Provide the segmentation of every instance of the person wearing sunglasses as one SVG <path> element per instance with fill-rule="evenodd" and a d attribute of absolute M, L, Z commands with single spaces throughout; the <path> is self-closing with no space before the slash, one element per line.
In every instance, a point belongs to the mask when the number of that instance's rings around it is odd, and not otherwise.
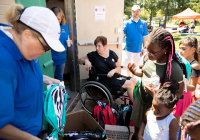
<path fill-rule="evenodd" d="M 34 140 L 40 140 L 36 136 L 41 132 L 42 128 L 43 99 L 43 83 L 48 84 L 58 84 L 61 82 L 59 80 L 51 78 L 47 76 L 43 75 L 40 67 L 38 57 L 44 53 L 48 53 L 51 49 L 57 52 L 64 52 L 65 50 L 64 46 L 60 43 L 59 39 L 60 35 L 60 27 L 56 17 L 52 11 L 47 8 L 35 6 L 25 8 L 21 5 L 18 4 L 11 6 L 5 14 L 5 18 L 10 25 L 0 24 L 0 87 L 1 91 L 0 98 L 0 140 L 5 139 L 18 140 L 16 139 L 25 140 L 31 139 Z"/>
<path fill-rule="evenodd" d="M 166 81 L 170 80 L 174 80 L 178 82 L 179 86 L 178 90 L 176 90 L 176 94 L 179 99 L 182 96 L 183 92 L 184 85 L 183 78 L 183 72 L 186 76 L 185 70 L 180 62 L 175 53 L 175 47 L 173 38 L 171 34 L 167 30 L 161 29 L 154 29 L 150 34 L 147 41 L 146 46 L 147 53 L 144 57 L 144 61 L 146 59 L 145 63 L 143 65 L 142 69 L 138 69 L 134 64 L 129 64 L 129 70 L 135 75 L 142 77 L 140 86 L 137 91 L 135 100 L 134 105 L 132 110 L 131 121 L 133 121 L 135 128 L 136 140 L 138 136 L 137 134 L 141 125 L 142 119 L 145 115 L 146 111 L 152 106 L 152 102 L 154 95 L 159 88 L 154 89 L 153 85 L 149 84 L 148 85 L 144 83 L 146 79 L 151 78 L 152 73 L 155 72 L 160 77 L 160 81 L 161 87 Z"/>

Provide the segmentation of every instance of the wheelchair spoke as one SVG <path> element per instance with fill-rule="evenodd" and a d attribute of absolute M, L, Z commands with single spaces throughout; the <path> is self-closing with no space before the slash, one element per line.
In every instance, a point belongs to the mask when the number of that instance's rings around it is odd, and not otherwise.
<path fill-rule="evenodd" d="M 89 81 L 91 82 L 87 82 L 80 88 L 79 93 L 79 95 L 82 106 L 88 113 L 92 114 L 93 112 L 93 110 L 95 106 L 99 100 L 105 103 L 109 104 L 113 104 L 113 102 L 112 97 L 110 93 L 106 87 L 99 83 L 94 81 Z"/>

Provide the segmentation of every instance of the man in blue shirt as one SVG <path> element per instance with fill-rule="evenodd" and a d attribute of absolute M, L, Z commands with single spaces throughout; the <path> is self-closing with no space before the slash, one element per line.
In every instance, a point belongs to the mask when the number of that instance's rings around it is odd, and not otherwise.
<path fill-rule="evenodd" d="M 146 44 L 146 36 L 148 35 L 146 23 L 140 20 L 139 15 L 140 17 L 140 6 L 138 5 L 134 5 L 132 8 L 132 13 L 133 17 L 127 21 L 124 25 L 123 31 L 126 36 L 126 40 L 125 51 L 123 51 L 122 57 L 123 65 L 127 66 L 129 62 L 130 63 L 134 63 L 138 66 L 141 63 L 142 59 L 141 55 L 142 56 L 144 52 L 144 51 L 142 51 L 142 43 L 144 47 Z M 131 75 L 130 71 L 128 69 L 128 75 Z"/>

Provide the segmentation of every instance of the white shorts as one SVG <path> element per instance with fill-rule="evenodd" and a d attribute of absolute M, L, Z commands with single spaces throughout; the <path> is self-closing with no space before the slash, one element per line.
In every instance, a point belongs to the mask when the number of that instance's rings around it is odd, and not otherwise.
<path fill-rule="evenodd" d="M 140 63 L 141 65 L 142 59 L 141 55 L 140 57 L 141 51 L 140 53 L 136 53 L 125 51 L 127 50 L 122 50 L 122 66 L 126 66 L 127 68 L 128 64 L 128 63 L 132 62 L 130 63 L 135 63 L 136 66 L 139 66 Z"/>

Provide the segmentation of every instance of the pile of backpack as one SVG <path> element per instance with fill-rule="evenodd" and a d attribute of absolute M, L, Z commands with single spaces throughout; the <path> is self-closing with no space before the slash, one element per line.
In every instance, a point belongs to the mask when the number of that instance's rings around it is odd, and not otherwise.
<path fill-rule="evenodd" d="M 132 105 L 126 105 L 122 104 L 119 106 L 116 104 L 112 107 L 109 105 L 100 101 L 98 101 L 96 106 L 95 106 L 93 114 L 93 118 L 95 118 L 103 128 L 105 128 L 105 124 L 110 125 L 114 125 L 127 126 L 129 129 L 129 126 L 134 126 L 133 122 L 131 121 L 130 120 L 132 109 Z"/>

